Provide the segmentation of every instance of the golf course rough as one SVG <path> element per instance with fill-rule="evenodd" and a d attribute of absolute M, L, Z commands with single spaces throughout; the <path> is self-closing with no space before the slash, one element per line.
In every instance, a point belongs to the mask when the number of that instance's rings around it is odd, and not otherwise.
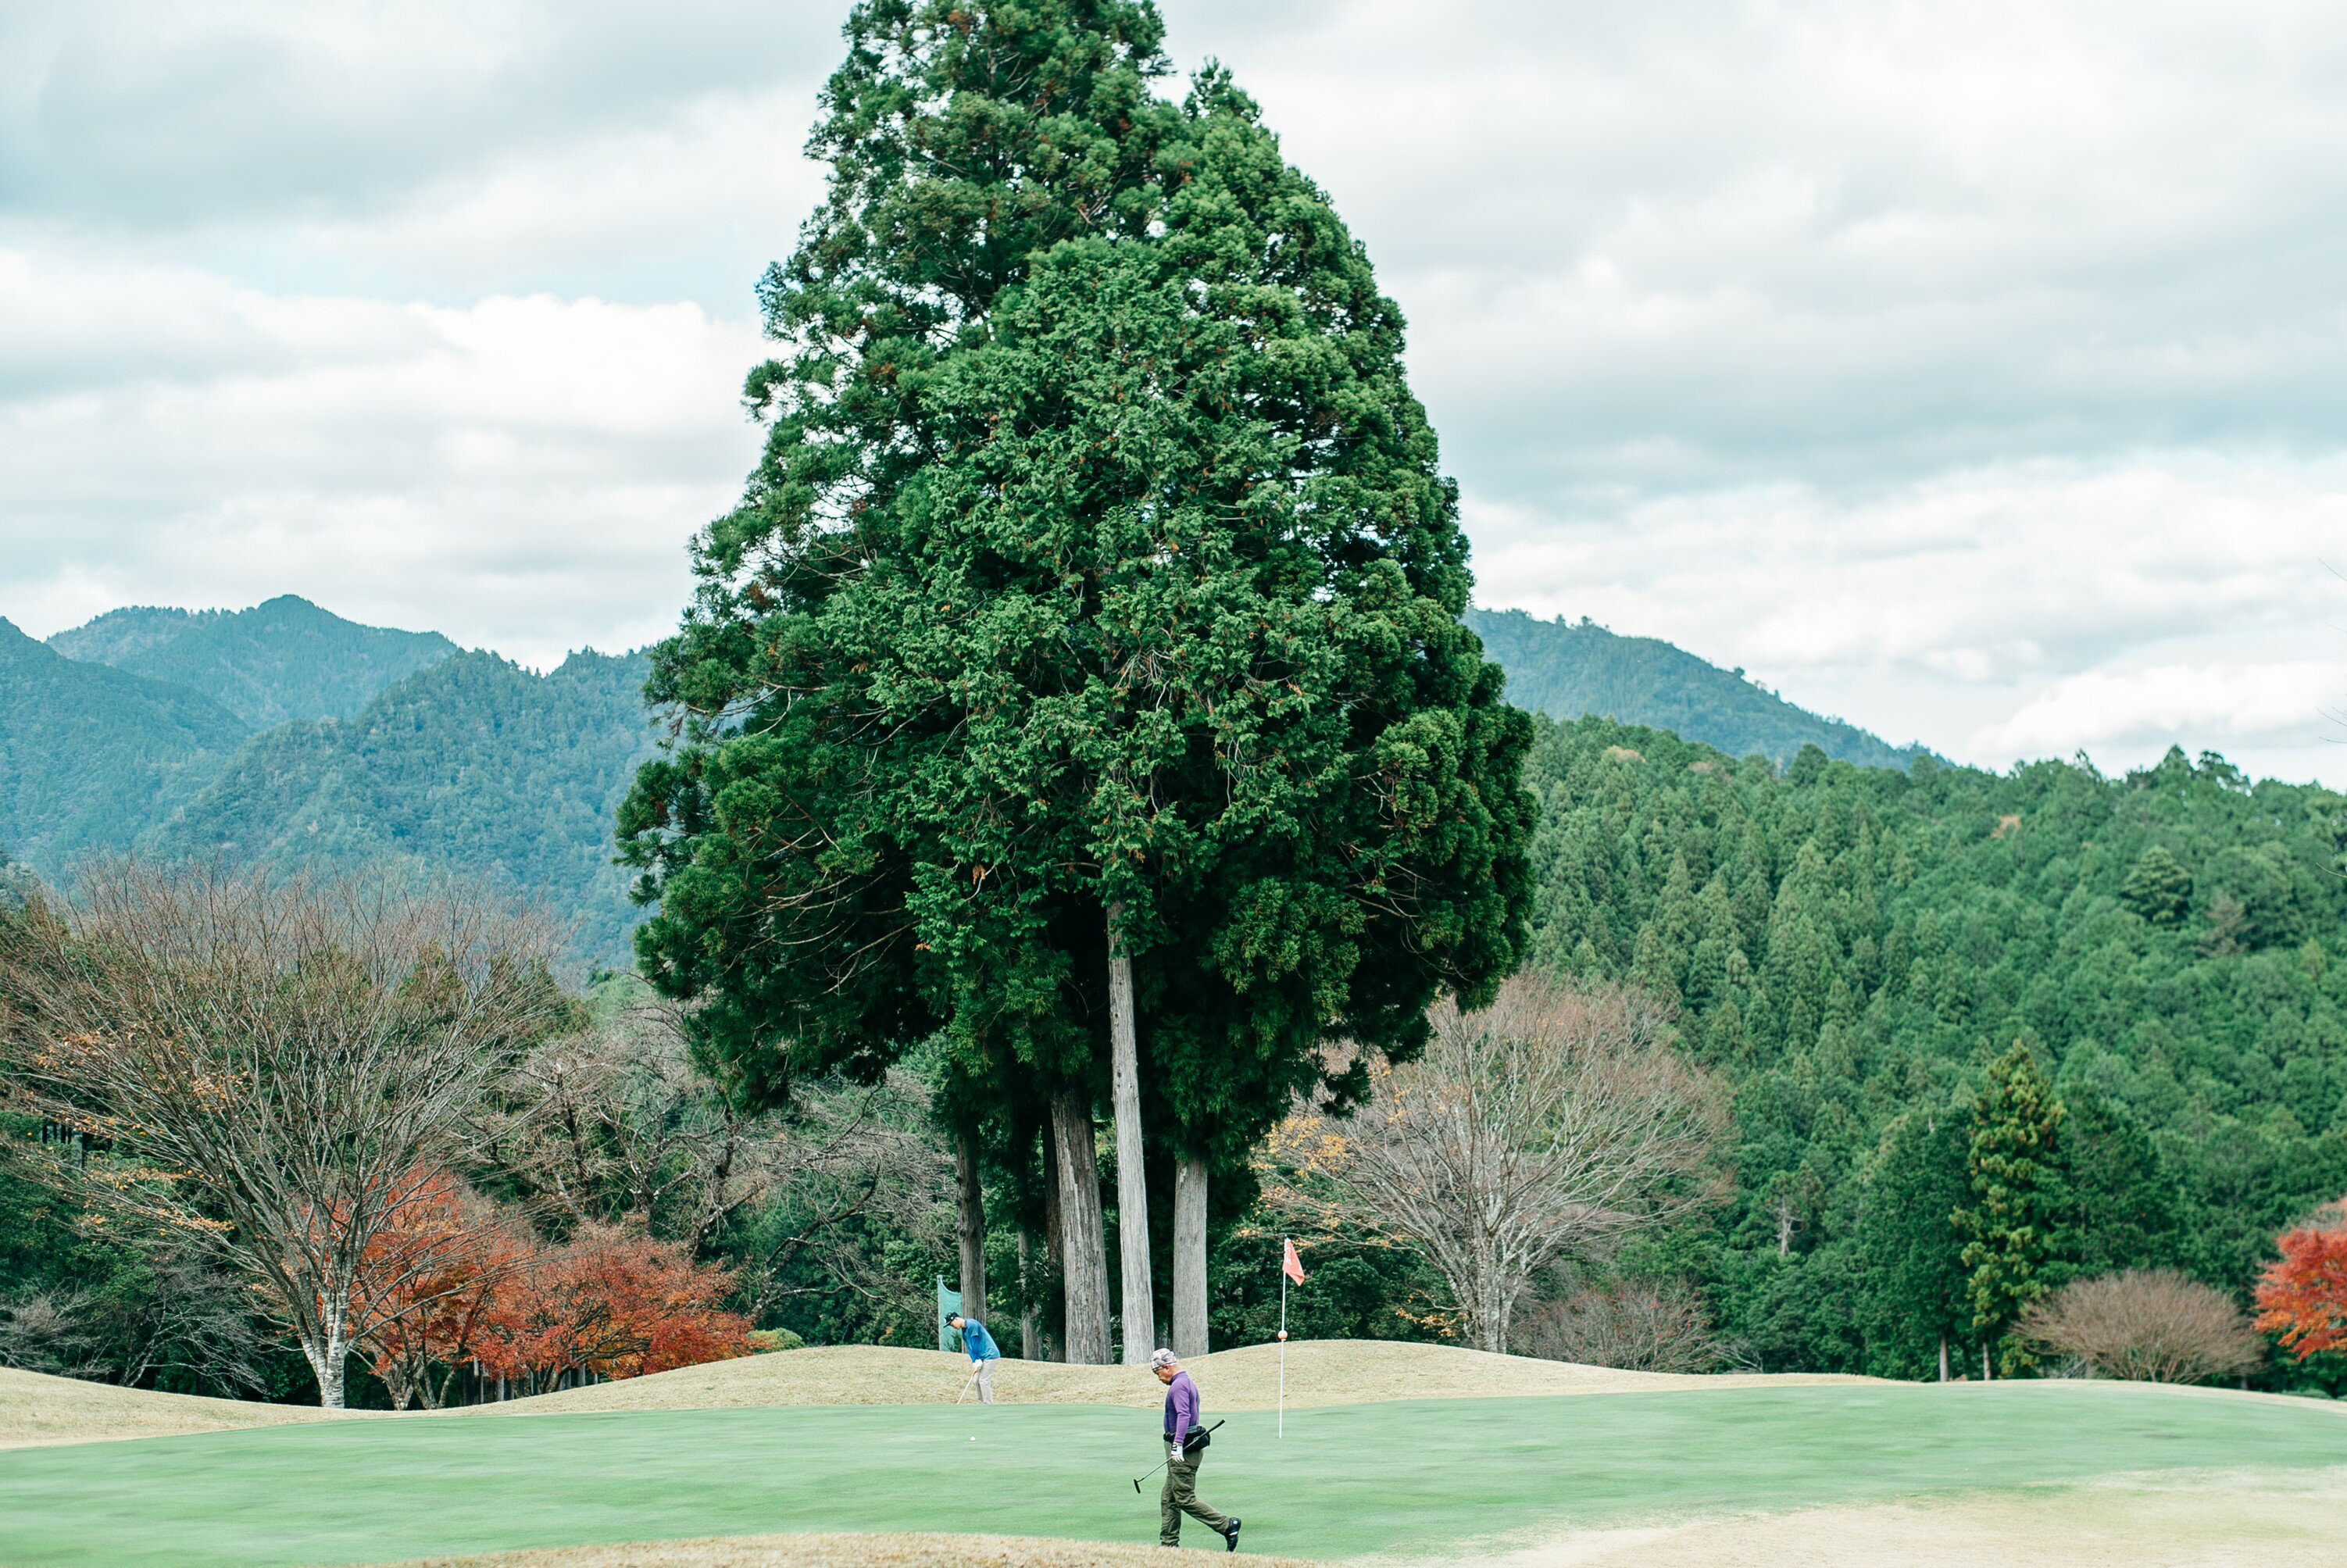
<path fill-rule="evenodd" d="M 1162 1454 L 1154 1413 L 1073 1405 L 625 1410 L 486 1421 L 456 1416 L 339 1422 L 0 1452 L 0 1561 L 14 1564 L 280 1565 L 381 1563 L 544 1546 L 799 1532 L 966 1532 L 1144 1542 L 1155 1530 L 1155 1496 L 1135 1498 L 1130 1481 Z M 1994 1385 L 1854 1385 L 1395 1402 L 1290 1411 L 1283 1441 L 1267 1412 L 1233 1413 L 1204 1471 L 1216 1505 L 1246 1517 L 1246 1545 L 1265 1553 L 1319 1560 L 1454 1552 L 1471 1542 L 1561 1531 L 2198 1470 L 2313 1471 L 2347 1464 L 2347 1412 L 2327 1402 L 2233 1397 L 2140 1385 L 2019 1380 Z"/>

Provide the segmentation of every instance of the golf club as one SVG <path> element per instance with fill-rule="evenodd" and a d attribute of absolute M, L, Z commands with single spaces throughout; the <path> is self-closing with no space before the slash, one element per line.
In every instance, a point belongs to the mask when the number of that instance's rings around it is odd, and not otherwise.
<path fill-rule="evenodd" d="M 957 1407 L 960 1404 L 977 1378 L 977 1372 L 974 1370 L 964 1382 L 957 1395 L 956 1402 Z"/>
<path fill-rule="evenodd" d="M 1159 1466 L 1153 1467 L 1142 1477 L 1134 1479 L 1133 1483 L 1137 1493 L 1143 1492 L 1143 1481 L 1150 1475 L 1153 1475 L 1156 1470 L 1162 1468 L 1170 1461 L 1171 1457 L 1170 1452 L 1166 1460 L 1161 1461 Z M 1222 1420 L 1218 1420 L 1211 1426 L 1204 1430 L 1210 1434 L 1225 1423 Z M 1196 1433 L 1184 1439 L 1184 1448 L 1185 1451 L 1190 1443 L 1194 1440 Z"/>

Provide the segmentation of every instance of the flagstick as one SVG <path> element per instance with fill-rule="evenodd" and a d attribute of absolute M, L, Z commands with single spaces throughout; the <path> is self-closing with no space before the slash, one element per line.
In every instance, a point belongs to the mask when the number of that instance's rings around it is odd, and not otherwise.
<path fill-rule="evenodd" d="M 1290 1244 L 1284 1236 L 1281 1274 L 1282 1283 L 1282 1309 L 1279 1336 L 1279 1352 L 1277 1437 L 1284 1441 L 1285 1348 L 1287 1337 L 1286 1329 L 1288 1278 L 1286 1267 L 1286 1248 Z"/>

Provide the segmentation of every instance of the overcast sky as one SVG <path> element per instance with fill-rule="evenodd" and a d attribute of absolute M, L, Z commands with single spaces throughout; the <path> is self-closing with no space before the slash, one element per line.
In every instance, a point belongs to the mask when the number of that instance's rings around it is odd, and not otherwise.
<path fill-rule="evenodd" d="M 2262 774 L 2347 778 L 2347 11 L 2287 0 L 1772 5 L 1691 0 L 1163 0 L 1178 65 L 1222 57 L 1359 234 L 1411 323 L 1410 366 L 1463 489 L 1481 601 L 1665 638 L 1819 710 L 1989 766 L 2083 750 L 2109 770 L 2210 747 Z M 43 636 L 123 602 L 239 607 L 292 590 L 361 620 L 442 630 L 538 665 L 661 635 L 688 591 L 683 541 L 733 496 L 759 439 L 737 404 L 743 372 L 761 355 L 750 290 L 767 260 L 786 252 L 823 178 L 798 152 L 835 56 L 844 0 L 400 0 L 381 4 L 13 0 L 0 10 L 0 614 Z"/>

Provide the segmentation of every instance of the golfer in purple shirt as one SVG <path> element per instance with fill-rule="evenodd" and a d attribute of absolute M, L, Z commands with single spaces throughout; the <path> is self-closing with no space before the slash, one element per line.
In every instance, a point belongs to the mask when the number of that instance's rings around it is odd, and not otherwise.
<path fill-rule="evenodd" d="M 1225 1516 L 1199 1500 L 1195 1493 L 1196 1471 L 1209 1440 L 1200 1425 L 1201 1403 L 1197 1387 L 1170 1350 L 1161 1348 L 1153 1353 L 1151 1363 L 1153 1373 L 1167 1389 L 1164 1403 L 1164 1437 L 1167 1447 L 1166 1478 L 1161 1495 L 1161 1546 L 1178 1546 L 1182 1513 L 1186 1512 L 1225 1538 L 1227 1551 L 1235 1551 L 1242 1521 L 1236 1516 Z"/>

